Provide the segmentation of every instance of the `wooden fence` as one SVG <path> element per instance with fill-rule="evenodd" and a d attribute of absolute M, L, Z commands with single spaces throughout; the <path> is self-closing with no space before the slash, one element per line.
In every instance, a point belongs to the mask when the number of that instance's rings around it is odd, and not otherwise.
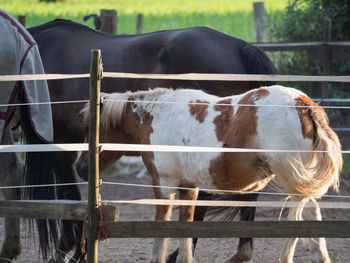
<path fill-rule="evenodd" d="M 106 222 L 106 232 L 109 237 L 126 238 L 173 237 L 177 238 L 186 237 L 228 238 L 239 237 L 327 237 L 350 238 L 350 221 L 328 221 L 278 222 L 274 221 L 254 222 L 146 222 L 116 222 L 118 215 L 118 210 L 116 206 L 102 205 Z M 96 131 L 90 136 L 89 173 L 89 196 L 88 203 L 83 202 L 59 200 L 51 201 L 0 201 L 0 216 L 5 217 L 19 217 L 42 218 L 66 220 L 83 220 L 88 213 L 88 262 L 98 262 L 97 250 L 98 210 L 98 191 L 99 187 L 98 172 L 98 129 L 99 89 L 101 76 L 100 67 L 101 58 L 99 51 L 93 51 L 92 56 L 90 85 L 91 89 L 90 105 L 93 112 L 89 116 L 94 116 L 90 121 L 90 131 Z M 329 62 L 333 60 L 343 60 L 350 59 L 350 41 L 342 42 L 331 42 L 329 38 L 329 22 L 325 22 L 325 32 L 323 41 L 319 42 L 289 43 L 255 43 L 254 45 L 266 51 L 306 51 L 311 58 L 322 58 L 323 74 L 328 76 L 329 70 Z M 104 28 L 110 28 L 112 33 L 117 32 L 117 28 L 107 24 L 117 22 L 117 13 L 110 15 L 106 15 Z M 141 33 L 143 15 L 138 15 L 137 32 Z M 324 82 L 322 92 L 323 98 L 327 98 L 327 82 Z M 20 21 L 25 24 L 25 17 L 21 17 Z"/>
<path fill-rule="evenodd" d="M 291 222 L 286 221 L 240 222 L 166 222 L 141 221 L 129 222 L 116 222 L 118 215 L 118 210 L 116 206 L 107 206 L 103 205 L 102 208 L 106 222 L 105 230 L 109 238 L 132 238 L 173 237 L 177 238 L 186 237 L 228 238 L 239 237 L 324 237 L 350 238 L 350 221 L 313 221 Z M 3 217 L 19 217 L 42 218 L 68 220 L 81 220 L 88 214 L 87 234 L 88 242 L 88 262 L 98 262 L 97 247 L 97 233 L 99 229 L 99 203 L 98 199 L 99 183 L 98 165 L 99 153 L 99 97 L 100 83 L 102 74 L 101 65 L 101 55 L 100 51 L 96 50 L 92 52 L 90 72 L 90 101 L 91 109 L 89 150 L 89 192 L 88 203 L 85 202 L 60 200 L 48 201 L 0 201 L 0 215 Z M 240 206 L 245 206 L 243 201 Z M 344 81 L 350 80 L 344 77 Z"/>

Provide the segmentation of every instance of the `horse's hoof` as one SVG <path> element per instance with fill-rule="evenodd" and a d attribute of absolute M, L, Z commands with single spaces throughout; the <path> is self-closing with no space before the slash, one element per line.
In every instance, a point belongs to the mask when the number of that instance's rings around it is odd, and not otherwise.
<path fill-rule="evenodd" d="M 328 255 L 324 256 L 318 251 L 314 251 L 309 257 L 309 262 L 314 263 L 331 263 L 331 261 Z"/>
<path fill-rule="evenodd" d="M 21 251 L 20 246 L 14 247 L 10 248 L 12 247 L 6 246 L 4 243 L 0 256 L 0 263 L 7 263 L 12 262 L 12 260 L 16 258 L 20 253 Z M 6 248 L 6 249 L 4 248 L 5 246 Z"/>
<path fill-rule="evenodd" d="M 232 263 L 239 263 L 248 262 L 252 259 L 253 255 L 253 248 L 251 243 L 246 243 L 241 247 L 240 247 L 236 254 L 227 262 Z"/>

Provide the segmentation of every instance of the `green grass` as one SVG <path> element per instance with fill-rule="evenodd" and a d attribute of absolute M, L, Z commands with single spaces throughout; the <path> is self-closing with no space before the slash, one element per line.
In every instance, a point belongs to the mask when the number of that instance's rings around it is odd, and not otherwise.
<path fill-rule="evenodd" d="M 143 13 L 144 17 L 143 32 L 149 32 L 166 29 L 182 28 L 196 26 L 207 26 L 250 42 L 254 42 L 255 38 L 253 19 L 253 2 L 257 0 L 219 0 L 215 1 L 211 0 L 151 0 L 109 0 L 111 1 L 101 0 L 69 0 L 52 3 L 41 2 L 38 0 L 1 0 L 1 8 L 7 11 L 16 17 L 20 15 L 26 15 L 26 27 L 34 26 L 51 20 L 55 18 L 63 18 L 93 26 L 92 20 L 84 22 L 82 18 L 84 15 L 92 13 L 99 13 L 100 9 L 117 9 L 119 19 L 118 34 L 131 34 L 136 32 L 136 17 L 138 13 Z M 265 7 L 268 14 L 275 14 L 282 13 L 287 3 L 287 0 L 265 0 Z"/>

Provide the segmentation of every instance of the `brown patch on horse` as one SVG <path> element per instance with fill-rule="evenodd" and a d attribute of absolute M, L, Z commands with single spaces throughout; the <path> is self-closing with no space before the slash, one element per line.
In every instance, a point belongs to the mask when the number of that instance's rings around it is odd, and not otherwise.
<path fill-rule="evenodd" d="M 271 175 L 270 169 L 261 154 L 253 153 L 246 153 L 221 153 L 217 158 L 212 160 L 209 169 L 214 185 L 219 189 L 231 189 L 240 190 L 257 191 L 265 187 L 270 179 Z M 259 148 L 254 140 L 257 130 L 257 107 L 243 106 L 239 106 L 236 113 L 233 116 L 233 107 L 222 106 L 216 109 L 221 109 L 222 113 L 213 120 L 216 127 L 216 132 L 218 140 L 223 142 L 223 147 L 232 148 Z M 255 104 L 256 101 L 268 95 L 268 90 L 262 88 L 250 92 L 241 98 L 238 104 Z M 231 108 L 225 110 L 224 107 Z"/>
<path fill-rule="evenodd" d="M 302 131 L 304 138 L 308 138 L 309 139 L 314 140 L 315 136 L 315 130 L 314 123 L 311 116 L 311 108 L 307 108 L 299 107 L 301 108 L 296 108 L 300 121 L 302 127 Z M 305 96 L 300 96 L 295 100 L 297 106 L 319 106 L 319 104 L 314 102 L 309 98 Z M 313 108 L 314 112 L 320 111 L 324 111 L 320 108 Z"/>
<path fill-rule="evenodd" d="M 105 129 L 100 129 L 100 135 L 101 143 L 134 143 L 134 141 L 124 132 L 120 129 L 117 129 L 109 127 Z M 122 156 L 126 154 L 125 152 L 115 151 L 101 151 L 100 155 L 99 167 L 100 173 L 109 167 Z"/>
<path fill-rule="evenodd" d="M 189 104 L 190 112 L 190 114 L 196 118 L 196 120 L 200 122 L 200 123 L 204 122 L 205 118 L 208 114 L 208 110 L 207 112 L 209 102 L 207 101 L 196 100 L 196 103 L 203 103 L 199 105 L 197 104 Z M 193 103 L 192 101 L 189 103 Z"/>
<path fill-rule="evenodd" d="M 134 112 L 133 109 L 135 110 L 137 107 L 136 103 L 130 102 L 127 106 L 125 110 L 123 121 L 123 130 L 131 139 L 133 143 L 140 144 L 150 144 L 150 136 L 153 131 L 152 124 L 153 120 L 153 116 L 148 112 L 141 108 L 136 110 L 141 112 Z M 140 152 L 141 157 L 142 156 L 144 163 L 152 177 L 152 185 L 160 185 L 160 181 L 158 172 L 154 164 L 154 152 Z M 154 188 L 155 198 L 164 198 L 159 188 Z"/>
<path fill-rule="evenodd" d="M 125 110 L 123 118 L 123 129 L 125 133 L 129 134 L 130 138 L 131 136 L 136 143 L 143 144 L 150 144 L 150 134 L 153 133 L 152 123 L 153 121 L 153 116 L 148 112 L 141 108 L 137 108 L 137 103 L 129 102 Z M 136 110 L 136 112 L 133 111 Z"/>

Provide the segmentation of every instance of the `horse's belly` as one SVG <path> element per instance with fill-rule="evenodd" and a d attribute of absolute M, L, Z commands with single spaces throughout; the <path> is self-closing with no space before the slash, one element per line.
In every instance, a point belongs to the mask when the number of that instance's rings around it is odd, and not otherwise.
<path fill-rule="evenodd" d="M 188 152 L 174 153 L 163 153 L 155 152 L 155 158 L 154 163 L 156 167 L 161 180 L 161 184 L 168 186 L 187 186 L 203 188 L 214 188 L 213 181 L 209 171 L 211 160 L 215 159 L 220 153 L 193 153 Z"/>

